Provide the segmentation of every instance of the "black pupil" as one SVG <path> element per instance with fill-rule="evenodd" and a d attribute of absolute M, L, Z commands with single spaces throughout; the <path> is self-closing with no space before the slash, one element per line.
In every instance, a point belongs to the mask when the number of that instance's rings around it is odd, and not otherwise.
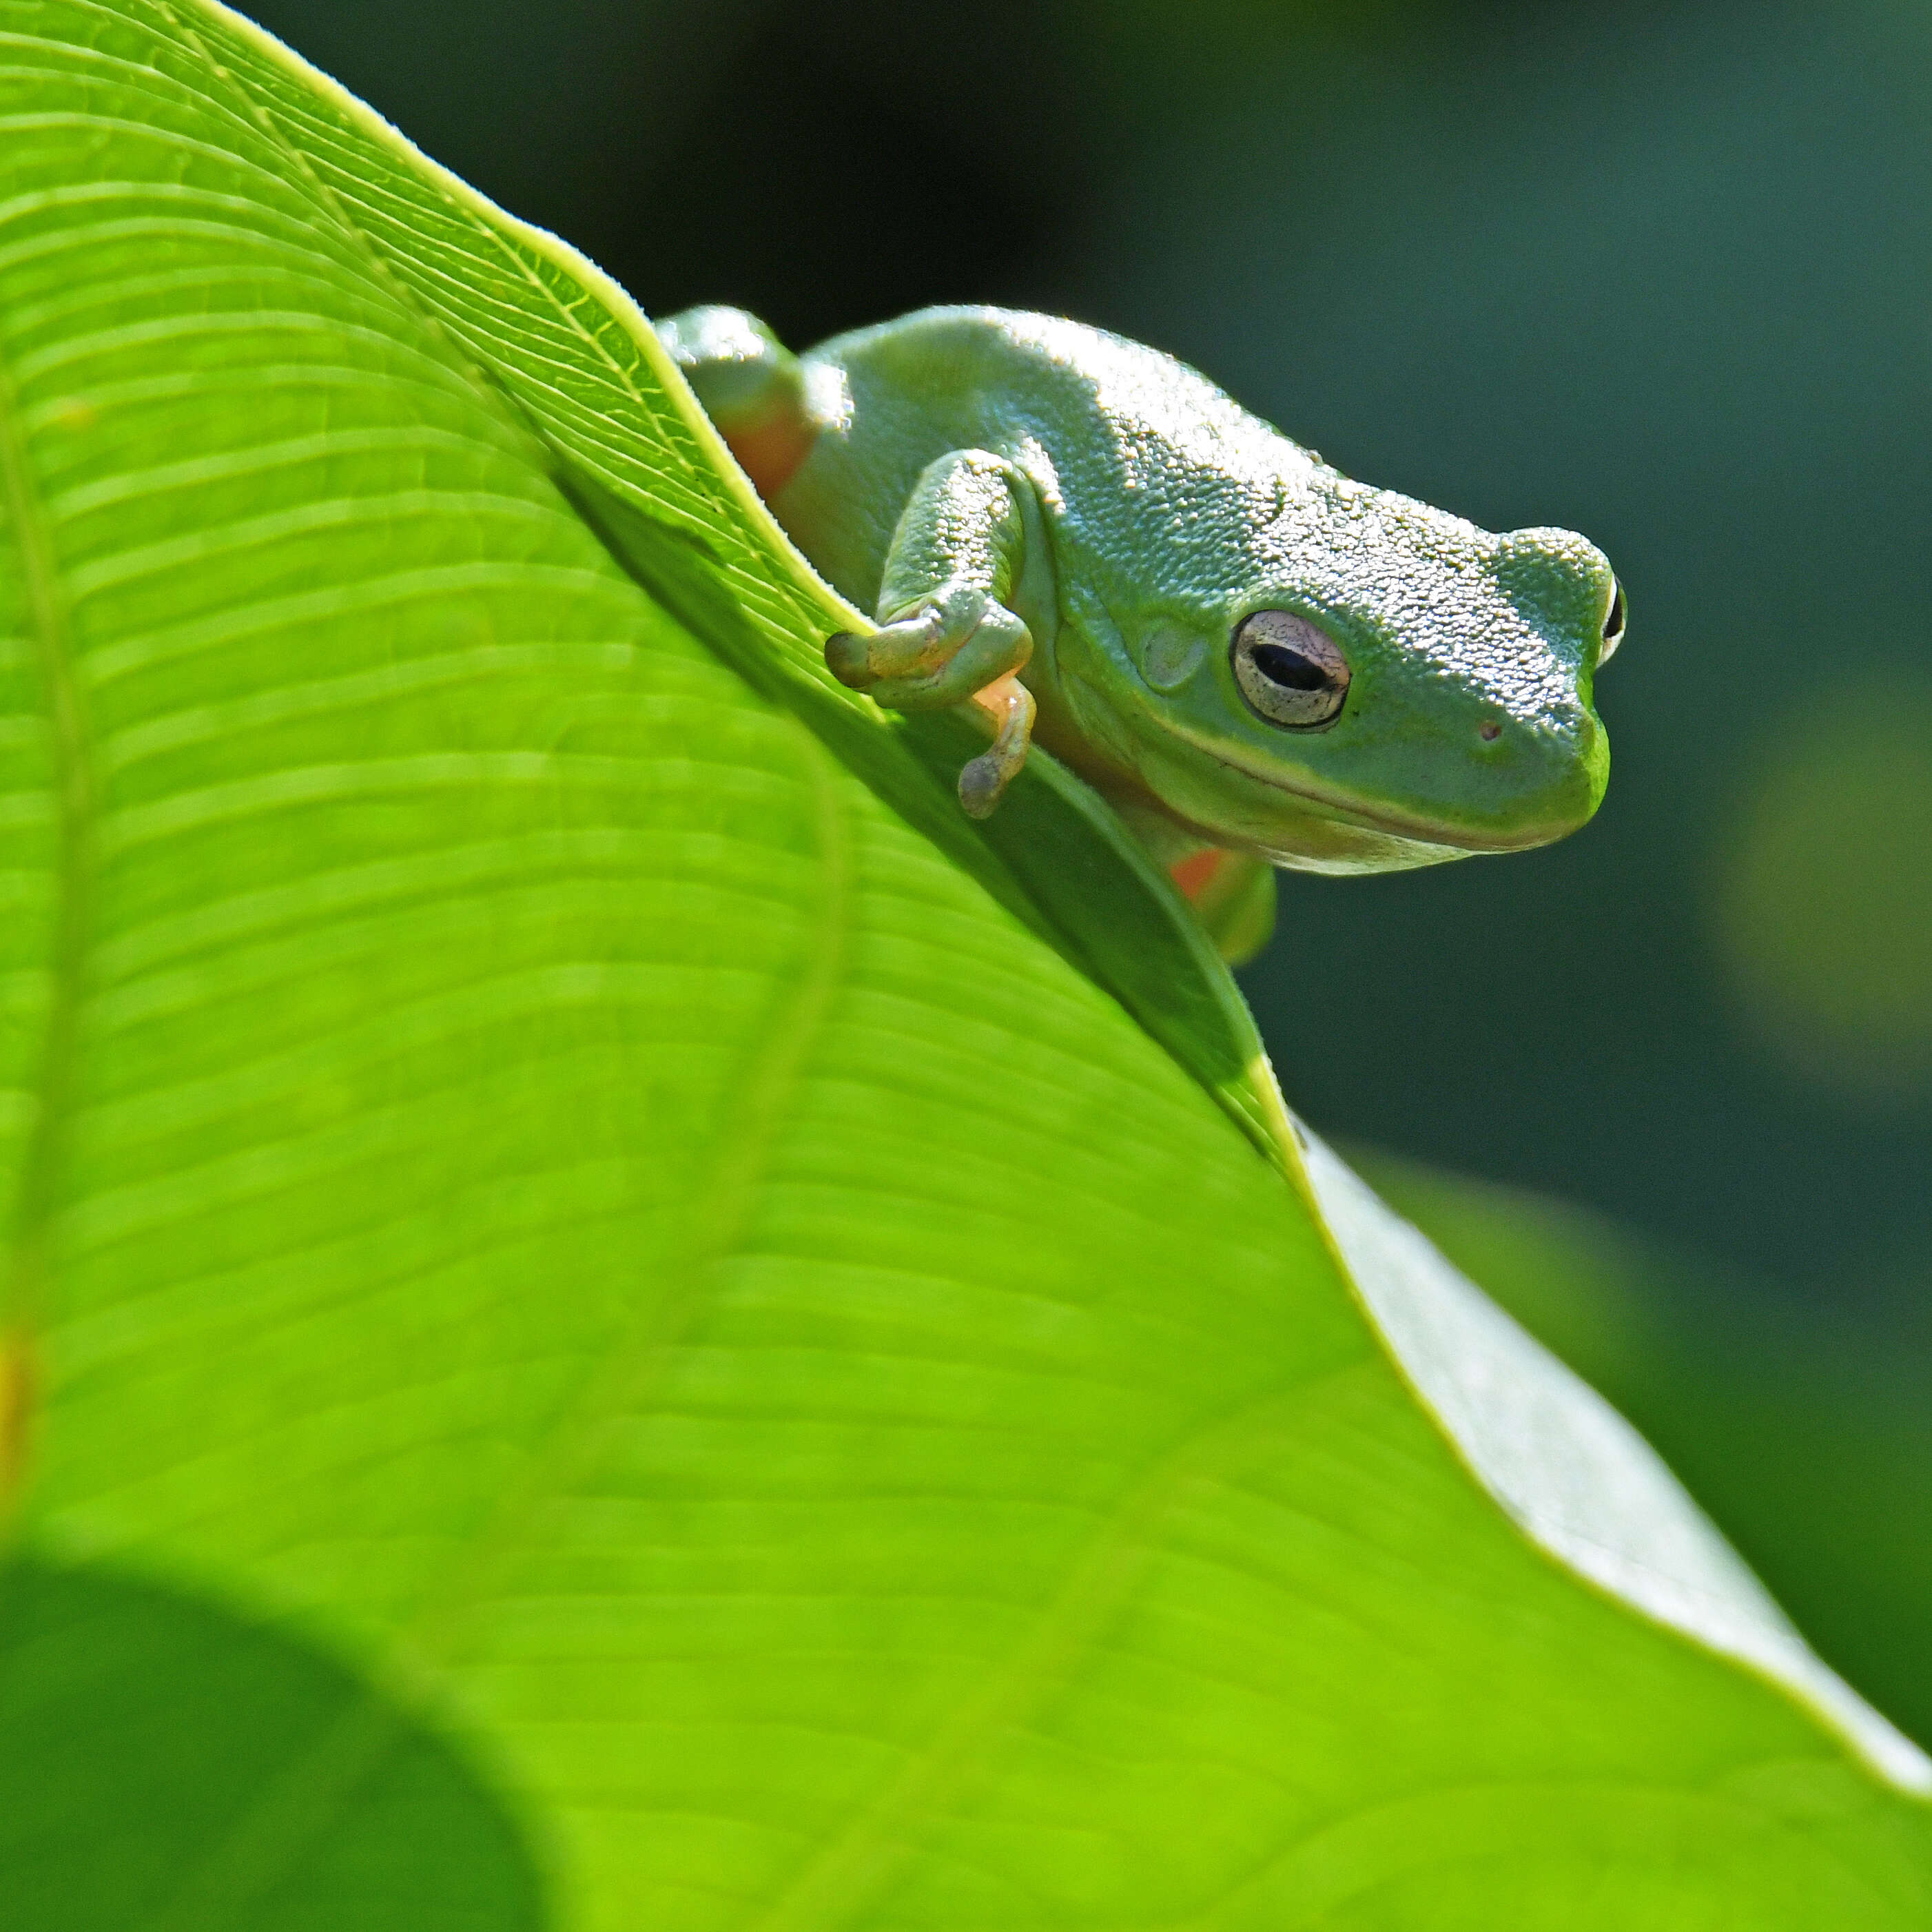
<path fill-rule="evenodd" d="M 1289 646 L 1270 644 L 1256 646 L 1252 652 L 1252 662 L 1270 682 L 1288 688 L 1303 692 L 1317 692 L 1328 687 L 1330 678 L 1324 668 L 1301 652 Z"/>
<path fill-rule="evenodd" d="M 1612 605 L 1604 626 L 1603 634 L 1606 640 L 1620 634 L 1624 626 L 1624 600 L 1620 584 L 1616 590 Z"/>

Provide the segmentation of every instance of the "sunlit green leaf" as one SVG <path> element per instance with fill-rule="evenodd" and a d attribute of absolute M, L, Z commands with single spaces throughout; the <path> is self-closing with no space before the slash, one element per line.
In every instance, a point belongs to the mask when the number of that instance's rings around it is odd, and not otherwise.
<path fill-rule="evenodd" d="M 1634 1437 L 1317 1150 L 1306 1171 L 1237 996 L 1178 902 L 1084 788 L 1041 760 L 982 836 L 950 802 L 964 727 L 901 728 L 831 683 L 818 652 L 843 612 L 764 518 L 625 297 L 566 248 L 492 211 L 276 46 L 210 4 L 0 3 L 0 705 L 6 1324 L 18 1534 L 0 1748 L 18 1790 L 49 1748 L 40 1680 L 85 1668 L 86 1625 L 42 1643 L 46 1577 L 103 1601 L 99 1683 L 60 1707 L 100 1736 L 44 1786 L 59 1812 L 16 1839 L 30 1927 L 422 1926 L 472 1911 L 477 1861 L 502 1876 L 468 1922 L 520 1924 L 534 1869 L 556 1926 L 1917 1927 L 1932 1910 L 1925 1762 L 1815 1662 Z M 226 1772 L 118 1775 L 118 1755 L 193 1708 Z M 140 1883 L 64 1885 L 95 1805 L 102 1844 L 146 1838 Z M 410 1880 L 346 1889 L 330 1874 L 388 1869 L 406 1786 L 427 1817 Z"/>

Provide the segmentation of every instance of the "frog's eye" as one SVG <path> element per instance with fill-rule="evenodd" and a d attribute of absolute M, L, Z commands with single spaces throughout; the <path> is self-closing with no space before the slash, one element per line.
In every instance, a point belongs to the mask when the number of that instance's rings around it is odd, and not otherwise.
<path fill-rule="evenodd" d="M 1236 680 L 1248 704 L 1265 721 L 1291 729 L 1316 730 L 1332 724 L 1341 712 L 1351 680 L 1350 668 L 1334 644 L 1312 622 L 1288 611 L 1268 610 L 1254 613 L 1236 626 L 1230 653 Z"/>
<path fill-rule="evenodd" d="M 1626 601 L 1621 583 L 1612 578 L 1612 597 L 1602 627 L 1602 640 L 1596 662 L 1598 669 L 1612 657 L 1622 640 L 1626 622 Z"/>

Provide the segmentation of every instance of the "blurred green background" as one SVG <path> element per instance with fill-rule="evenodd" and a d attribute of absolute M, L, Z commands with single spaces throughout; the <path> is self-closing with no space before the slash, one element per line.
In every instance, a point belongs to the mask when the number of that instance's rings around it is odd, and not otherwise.
<path fill-rule="evenodd" d="M 1914 0 L 1814 4 L 1208 0 L 989 0 L 946 8 L 797 0 L 260 0 L 256 16 L 506 206 L 574 240 L 658 314 L 701 299 L 752 307 L 795 344 L 932 301 L 987 300 L 1076 314 L 1175 352 L 1345 470 L 1500 527 L 1570 524 L 1604 546 L 1630 588 L 1630 637 L 1598 689 L 1615 754 L 1609 801 L 1586 832 L 1551 851 L 1378 880 L 1286 880 L 1276 940 L 1244 979 L 1292 1102 L 1652 1435 L 1832 1660 L 1924 1742 L 1932 1735 L 1932 9 Z"/>

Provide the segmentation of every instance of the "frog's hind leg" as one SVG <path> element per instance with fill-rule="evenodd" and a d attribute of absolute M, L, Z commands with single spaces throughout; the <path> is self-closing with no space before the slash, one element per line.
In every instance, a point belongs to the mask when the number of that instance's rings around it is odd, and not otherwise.
<path fill-rule="evenodd" d="M 1274 868 L 1266 860 L 1251 854 L 1211 846 L 1195 851 L 1170 867 L 1170 876 L 1190 904 L 1225 962 L 1232 968 L 1246 964 L 1260 952 L 1272 934 L 1276 917 L 1276 884 Z"/>
<path fill-rule="evenodd" d="M 709 305 L 686 310 L 655 324 L 656 331 L 760 496 L 769 501 L 782 489 L 808 453 L 819 428 L 808 406 L 800 364 L 762 320 L 740 309 Z"/>

